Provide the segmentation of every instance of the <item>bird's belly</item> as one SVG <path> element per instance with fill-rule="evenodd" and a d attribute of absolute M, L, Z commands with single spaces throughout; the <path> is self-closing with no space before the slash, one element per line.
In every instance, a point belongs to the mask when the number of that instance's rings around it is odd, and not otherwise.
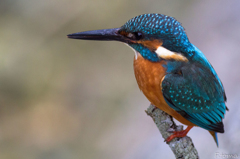
<path fill-rule="evenodd" d="M 137 57 L 137 58 L 134 59 L 134 71 L 137 82 L 140 89 L 150 102 L 158 108 L 170 115 L 172 116 L 180 122 L 186 125 L 194 125 L 194 124 L 190 122 L 183 117 L 168 105 L 165 100 L 162 93 L 161 87 L 161 83 L 164 78 L 166 74 L 166 69 L 161 65 L 165 64 L 165 61 L 156 62 L 152 62 L 143 58 L 138 52 Z"/>

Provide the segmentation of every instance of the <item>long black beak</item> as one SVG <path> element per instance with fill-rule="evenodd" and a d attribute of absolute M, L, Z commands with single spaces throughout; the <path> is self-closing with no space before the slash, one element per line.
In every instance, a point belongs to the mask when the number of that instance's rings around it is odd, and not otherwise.
<path fill-rule="evenodd" d="M 120 28 L 114 28 L 112 29 L 95 30 L 76 33 L 71 34 L 67 35 L 69 37 L 67 38 L 76 39 L 89 40 L 93 40 L 110 41 L 116 41 L 127 42 L 127 39 L 118 32 Z"/>

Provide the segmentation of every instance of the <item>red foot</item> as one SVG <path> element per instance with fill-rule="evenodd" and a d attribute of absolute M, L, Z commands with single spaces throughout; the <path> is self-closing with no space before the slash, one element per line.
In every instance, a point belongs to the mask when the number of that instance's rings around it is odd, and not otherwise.
<path fill-rule="evenodd" d="M 185 137 L 192 127 L 193 129 L 193 126 L 188 126 L 185 130 L 179 131 L 175 131 L 174 134 L 173 134 L 166 139 L 166 140 L 164 141 L 169 142 L 176 137 Z"/>

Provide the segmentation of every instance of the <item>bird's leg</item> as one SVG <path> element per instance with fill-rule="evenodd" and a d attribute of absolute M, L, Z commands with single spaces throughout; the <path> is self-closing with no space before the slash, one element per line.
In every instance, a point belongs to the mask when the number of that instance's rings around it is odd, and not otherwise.
<path fill-rule="evenodd" d="M 188 126 L 185 130 L 179 131 L 172 132 L 174 133 L 165 140 L 167 142 L 169 142 L 176 137 L 185 137 L 190 130 L 190 129 L 194 127 L 192 126 Z"/>

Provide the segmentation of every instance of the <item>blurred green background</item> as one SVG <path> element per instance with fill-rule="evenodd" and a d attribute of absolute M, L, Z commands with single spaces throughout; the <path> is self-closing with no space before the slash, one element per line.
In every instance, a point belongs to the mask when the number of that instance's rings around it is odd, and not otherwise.
<path fill-rule="evenodd" d="M 227 105 L 230 110 L 224 119 L 225 133 L 219 135 L 220 148 L 217 148 L 212 138 L 207 131 L 200 128 L 193 128 L 189 134 L 192 138 L 201 158 L 214 158 L 216 152 L 230 154 L 239 154 L 240 141 L 240 128 L 239 123 L 240 119 L 239 100 L 240 94 L 239 75 L 240 61 L 239 45 L 240 37 L 240 0 L 227 1 L 221 0 L 204 1 L 190 0 L 141 0 L 135 1 L 123 0 L 119 1 L 105 0 L 92 1 L 86 0 L 73 0 L 69 1 L 55 0 L 1 0 L 0 5 L 0 124 L 0 159 L 7 159 L 79 159 L 98 158 L 130 159 L 134 158 L 143 159 L 174 158 L 173 154 L 164 142 L 151 118 L 146 115 L 144 111 L 150 104 L 139 90 L 135 80 L 133 69 L 133 51 L 121 43 L 113 42 L 82 41 L 67 39 L 66 34 L 87 30 L 119 27 L 134 16 L 145 13 L 161 13 L 174 17 L 182 23 L 186 30 L 190 41 L 204 53 L 215 68 L 225 87 L 228 99 Z"/>

